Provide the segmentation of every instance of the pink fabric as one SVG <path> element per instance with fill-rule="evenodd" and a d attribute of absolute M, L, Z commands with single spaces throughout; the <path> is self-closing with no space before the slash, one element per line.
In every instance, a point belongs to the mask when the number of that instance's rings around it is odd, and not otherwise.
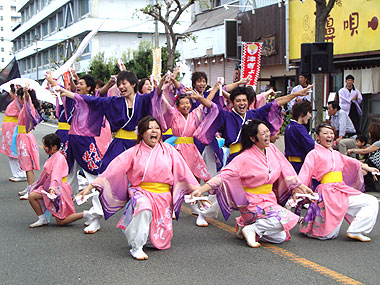
<path fill-rule="evenodd" d="M 313 219 L 309 219 L 310 214 L 306 216 L 300 230 L 303 233 L 310 233 L 315 236 L 325 237 L 331 234 L 342 221 L 348 209 L 348 197 L 351 195 L 359 195 L 363 186 L 363 176 L 360 162 L 331 149 L 327 149 L 317 143 L 314 150 L 310 151 L 306 157 L 300 172 L 299 177 L 305 185 L 311 184 L 312 177 L 320 182 L 324 175 L 330 172 L 343 171 L 343 178 L 344 182 L 328 183 L 318 185 L 317 191 L 322 197 L 315 206 L 313 204 L 312 208 L 316 208 Z M 354 185 L 357 189 L 350 187 Z M 350 183 L 349 187 L 345 182 Z"/>
<path fill-rule="evenodd" d="M 195 109 L 189 113 L 188 117 L 186 118 L 180 113 L 176 107 L 171 106 L 169 102 L 163 97 L 161 103 L 163 116 L 159 116 L 159 121 L 166 120 L 163 122 L 159 122 L 165 127 L 164 131 L 171 127 L 174 136 L 181 137 L 195 137 L 205 144 L 210 143 L 211 139 L 215 137 L 215 134 L 209 134 L 208 131 L 210 127 L 218 115 L 219 111 L 215 103 L 212 102 L 210 110 L 202 105 L 200 105 Z M 177 144 L 175 147 L 183 157 L 195 176 L 206 181 L 211 178 L 206 165 L 195 144 Z"/>
<path fill-rule="evenodd" d="M 258 219 L 263 218 L 274 217 L 278 218 L 287 234 L 287 240 L 291 237 L 289 231 L 297 224 L 299 217 L 278 204 L 280 200 L 287 200 L 291 194 L 291 191 L 300 184 L 298 177 L 292 166 L 277 148 L 272 143 L 266 150 L 266 155 L 263 153 L 254 145 L 237 156 L 223 169 L 219 175 L 207 182 L 212 188 L 218 192 L 224 191 L 224 196 L 232 208 L 236 208 L 241 212 L 241 216 L 236 219 L 237 223 L 243 226 L 254 223 Z M 273 184 L 273 191 L 269 194 L 255 194 L 244 191 L 243 187 L 250 188 L 261 186 L 265 184 Z M 243 194 L 247 203 L 241 198 Z"/>
<path fill-rule="evenodd" d="M 112 135 L 110 126 L 109 122 L 105 119 L 104 120 L 104 126 L 102 126 L 100 136 L 96 137 L 95 138 L 96 143 L 100 156 L 103 157 L 109 146 L 112 140 Z"/>
<path fill-rule="evenodd" d="M 24 171 L 36 170 L 40 170 L 40 165 L 39 156 L 38 145 L 35 138 L 33 134 L 29 132 L 30 133 L 18 133 L 17 138 L 17 149 L 18 159 L 20 166 L 20 168 Z M 24 104 L 19 114 L 18 121 L 18 125 L 25 125 L 26 121 L 27 121 L 26 116 L 27 111 Z M 33 107 L 32 106 L 32 110 L 35 111 Z"/>
<path fill-rule="evenodd" d="M 266 101 L 267 95 L 265 94 L 259 94 L 256 96 L 256 100 L 249 106 L 249 109 L 257 109 L 265 105 L 268 102 Z"/>
<path fill-rule="evenodd" d="M 67 162 L 65 158 L 60 152 L 57 152 L 49 158 L 45 163 L 42 171 L 39 178 L 35 183 L 31 185 L 29 192 L 35 192 L 43 195 L 43 204 L 41 200 L 41 203 L 44 209 L 47 208 L 51 212 L 53 216 L 59 219 L 64 219 L 75 212 L 75 210 L 71 195 L 72 195 L 72 189 L 68 183 L 63 183 L 62 179 L 68 175 L 68 167 Z M 47 195 L 42 193 L 41 191 L 44 190 L 49 193 L 49 189 L 53 188 L 55 193 L 58 197 L 53 201 L 48 198 Z"/>
<path fill-rule="evenodd" d="M 9 157 L 13 158 L 17 158 L 17 156 L 13 156 L 11 151 L 10 149 L 12 142 L 12 138 L 14 131 L 15 127 L 17 126 L 17 122 L 3 122 L 2 127 L 1 147 L 0 150 L 1 152 Z M 14 117 L 18 117 L 20 111 L 19 110 L 15 101 L 11 101 L 13 102 L 10 102 L 5 111 L 5 116 Z"/>
<path fill-rule="evenodd" d="M 143 142 L 140 143 L 124 152 L 118 156 L 110 163 L 105 172 L 91 183 L 95 187 L 101 192 L 100 199 L 102 204 L 106 219 L 125 206 L 126 202 L 130 199 L 130 195 L 143 195 L 149 199 L 150 205 L 146 205 L 140 208 L 136 206 L 134 215 L 140 210 L 149 208 L 153 213 L 152 222 L 150 228 L 150 237 L 154 246 L 160 249 L 170 248 L 172 233 L 171 220 L 170 222 L 163 216 L 169 208 L 171 214 L 174 209 L 178 218 L 181 203 L 183 202 L 183 195 L 191 193 L 195 187 L 199 185 L 189 168 L 181 156 L 171 145 L 164 143 L 159 143 L 152 149 Z M 140 188 L 139 186 L 141 182 L 148 182 L 163 183 L 171 185 L 171 192 L 165 193 L 152 193 Z M 124 216 L 118 224 L 124 224 L 123 220 L 129 218 Z M 130 189 L 127 188 L 129 183 Z"/>

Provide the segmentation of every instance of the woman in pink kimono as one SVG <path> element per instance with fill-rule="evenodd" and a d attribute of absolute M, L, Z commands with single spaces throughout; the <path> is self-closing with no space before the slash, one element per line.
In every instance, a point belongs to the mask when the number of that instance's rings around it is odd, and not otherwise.
<path fill-rule="evenodd" d="M 161 141 L 162 133 L 161 127 L 155 118 L 148 116 L 140 120 L 138 124 L 138 135 L 137 144 L 116 157 L 109 165 L 104 173 L 77 195 L 82 197 L 95 188 L 100 192 L 99 198 L 103 208 L 105 218 L 107 219 L 128 203 L 123 216 L 117 226 L 124 230 L 128 243 L 132 248 L 130 252 L 133 258 L 140 260 L 149 259 L 143 250 L 149 236 L 152 245 L 159 249 L 166 249 L 170 247 L 173 234 L 172 223 L 172 217 L 173 209 L 178 219 L 179 213 L 184 194 L 192 192 L 195 187 L 199 185 L 196 179 L 180 154 L 170 145 Z"/>
<path fill-rule="evenodd" d="M 242 128 L 241 138 L 242 150 L 219 174 L 193 192 L 193 196 L 199 196 L 206 191 L 215 190 L 220 206 L 226 220 L 233 209 L 240 210 L 241 216 L 236 219 L 236 238 L 246 238 L 249 247 L 260 247 L 258 240 L 276 243 L 281 243 L 290 239 L 290 231 L 297 223 L 300 217 L 281 206 L 285 204 L 292 193 L 312 193 L 311 189 L 302 184 L 292 166 L 282 154 L 270 141 L 270 131 L 263 121 L 255 119 L 246 121 Z"/>
<path fill-rule="evenodd" d="M 31 132 L 41 120 L 40 116 L 36 109 L 39 103 L 36 98 L 34 90 L 28 90 L 28 86 L 17 89 L 17 104 L 20 109 L 18 120 L 17 149 L 18 160 L 22 170 L 26 172 L 28 187 L 35 182 L 35 178 L 33 170 L 40 170 L 40 166 L 38 146 L 34 136 Z M 22 200 L 28 200 L 28 192 L 19 198 Z"/>
<path fill-rule="evenodd" d="M 210 127 L 219 114 L 219 110 L 216 104 L 191 89 L 185 88 L 187 94 L 182 94 L 178 95 L 175 101 L 175 107 L 170 105 L 168 101 L 160 96 L 162 108 L 162 117 L 159 113 L 159 119 L 164 131 L 171 128 L 173 135 L 177 137 L 174 143 L 177 150 L 182 156 L 198 181 L 202 180 L 207 181 L 211 178 L 205 162 L 202 156 L 194 142 L 194 137 L 204 144 L 210 144 L 215 135 L 215 131 L 211 131 Z M 199 214 L 195 224 L 202 227 L 209 225 L 201 212 L 195 204 L 192 208 L 195 214 Z M 193 110 L 191 110 L 192 105 L 190 100 L 196 100 L 201 104 Z M 165 90 L 170 87 L 168 84 L 164 88 L 164 93 L 169 91 Z M 209 214 L 215 216 L 215 212 Z"/>
<path fill-rule="evenodd" d="M 59 150 L 61 141 L 59 136 L 56 134 L 48 134 L 43 139 L 43 143 L 46 154 L 51 156 L 45 163 L 39 179 L 29 188 L 29 195 L 28 199 L 30 204 L 37 215 L 38 219 L 36 222 L 29 225 L 30 228 L 40 227 L 48 224 L 48 221 L 44 213 L 46 209 L 50 211 L 55 218 L 58 225 L 64 225 L 75 221 L 84 217 L 89 217 L 89 213 L 85 211 L 82 213 L 75 213 L 75 210 L 71 195 L 73 191 L 67 182 L 68 168 L 67 162 L 64 156 Z M 57 196 L 53 199 L 49 198 L 47 194 Z"/>
<path fill-rule="evenodd" d="M 309 152 L 301 169 L 299 175 L 300 180 L 307 185 L 311 185 L 312 178 L 321 182 L 316 189 L 320 197 L 316 203 L 310 203 L 307 213 L 301 225 L 300 231 L 308 236 L 323 240 L 337 238 L 340 228 L 344 218 L 350 223 L 346 236 L 352 239 L 356 239 L 362 241 L 371 241 L 371 239 L 363 234 L 369 234 L 375 225 L 378 211 L 378 200 L 373 196 L 361 193 L 364 188 L 362 169 L 368 172 L 379 172 L 379 170 L 362 163 L 357 160 L 342 154 L 332 149 L 334 137 L 334 131 L 332 126 L 328 124 L 321 124 L 316 129 L 317 139 L 320 143 L 315 145 L 315 149 Z"/>
<path fill-rule="evenodd" d="M 26 176 L 25 172 L 21 170 L 19 163 L 18 164 L 17 154 L 12 152 L 11 148 L 14 131 L 18 121 L 18 117 L 20 110 L 17 106 L 16 99 L 16 91 L 12 83 L 10 92 L 10 96 L 12 100 L 6 108 L 5 113 L 4 120 L 2 126 L 1 147 L 0 151 L 8 157 L 10 168 L 12 175 L 13 176 L 8 179 L 13 182 L 26 181 Z"/>

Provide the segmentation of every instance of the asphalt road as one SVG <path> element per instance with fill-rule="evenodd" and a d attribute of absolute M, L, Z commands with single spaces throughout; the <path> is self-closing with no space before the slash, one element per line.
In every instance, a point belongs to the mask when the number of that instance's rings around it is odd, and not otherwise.
<path fill-rule="evenodd" d="M 265 244 L 259 249 L 248 248 L 244 241 L 236 239 L 232 233 L 236 212 L 226 223 L 220 215 L 218 219 L 210 221 L 210 226 L 206 228 L 195 227 L 195 219 L 186 207 L 181 213 L 179 221 L 174 221 L 174 235 L 171 248 L 163 251 L 148 248 L 144 251 L 150 256 L 148 261 L 136 261 L 131 258 L 125 238 L 116 225 L 121 213 L 117 214 L 108 220 L 101 222 L 102 229 L 94 235 L 83 235 L 83 220 L 64 227 L 57 226 L 54 220 L 48 227 L 29 229 L 28 225 L 36 220 L 35 214 L 27 201 L 18 200 L 17 192 L 25 188 L 26 182 L 13 183 L 8 181 L 10 174 L 7 158 L 1 154 L 0 164 L 0 284 L 174 284 L 332 284 L 336 283 L 351 284 L 380 284 L 380 225 L 376 225 L 370 236 L 373 240 L 369 244 L 349 240 L 345 236 L 346 222 L 336 240 L 320 241 L 305 237 L 298 232 L 298 227 L 292 230 L 292 239 L 280 245 Z M 33 132 L 40 146 L 42 136 L 55 131 L 55 126 L 42 124 Z M 47 157 L 41 147 L 40 151 L 41 165 L 46 161 Z M 89 208 L 89 205 L 77 207 L 78 211 Z M 1 122 L 5 114 L 0 114 Z"/>

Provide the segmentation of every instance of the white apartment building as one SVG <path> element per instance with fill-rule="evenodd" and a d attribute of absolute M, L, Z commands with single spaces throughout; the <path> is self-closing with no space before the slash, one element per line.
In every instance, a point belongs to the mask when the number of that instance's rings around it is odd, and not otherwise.
<path fill-rule="evenodd" d="M 0 70 L 6 66 L 13 58 L 12 47 L 12 43 L 10 39 L 11 35 L 12 29 L 19 24 L 21 18 L 20 14 L 16 12 L 16 0 L 0 0 Z"/>
<path fill-rule="evenodd" d="M 91 58 L 100 52 L 104 52 L 106 58 L 113 57 L 120 57 L 123 52 L 129 49 L 136 49 L 141 40 L 153 41 L 154 31 L 154 21 L 137 11 L 149 4 L 152 0 L 143 0 L 137 1 L 127 0 L 23 0 L 17 2 L 18 10 L 21 14 L 21 25 L 14 30 L 11 38 L 15 55 L 18 61 L 22 77 L 42 79 L 46 70 L 56 67 L 56 63 L 60 64 L 69 57 L 71 53 L 84 37 L 94 28 L 103 23 L 97 35 L 93 38 L 75 66 L 77 72 L 87 71 Z M 183 25 L 178 25 L 178 33 L 184 30 L 190 25 L 190 12 L 180 18 Z M 164 45 L 165 39 L 163 26 L 159 25 L 160 38 L 160 46 Z"/>

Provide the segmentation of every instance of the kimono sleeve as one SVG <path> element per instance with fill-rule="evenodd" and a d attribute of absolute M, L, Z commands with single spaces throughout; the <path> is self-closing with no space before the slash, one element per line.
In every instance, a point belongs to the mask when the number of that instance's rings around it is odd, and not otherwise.
<path fill-rule="evenodd" d="M 310 151 L 306 156 L 303 164 L 298 176 L 302 183 L 310 188 L 312 188 L 312 179 L 314 174 L 315 162 L 316 159 L 314 151 Z"/>
<path fill-rule="evenodd" d="M 104 173 L 93 181 L 91 183 L 100 193 L 99 197 L 104 213 L 105 220 L 110 217 L 120 209 L 123 208 L 129 199 L 128 190 L 128 179 L 126 174 L 132 166 L 132 162 L 134 151 L 134 147 L 121 154 L 111 161 Z"/>
<path fill-rule="evenodd" d="M 281 110 L 281 107 L 277 104 L 277 100 L 274 100 L 274 101 L 266 104 L 262 107 L 257 109 L 249 110 L 247 112 L 248 117 L 252 119 L 259 119 L 265 122 L 271 132 L 271 136 L 272 136 L 277 133 L 280 128 L 281 128 L 283 121 Z"/>
<path fill-rule="evenodd" d="M 197 128 L 194 135 L 201 143 L 206 144 L 210 144 L 215 137 L 215 135 L 218 130 L 213 122 L 217 120 L 219 113 L 219 109 L 215 103 L 211 101 L 211 107 L 209 108 L 202 106 L 197 107 L 196 109 L 191 112 L 197 112 L 193 115 L 197 116 Z"/>
<path fill-rule="evenodd" d="M 162 95 L 169 92 L 170 85 L 166 84 L 163 89 L 163 90 L 162 94 L 158 94 L 158 90 L 156 90 L 156 94 L 152 97 L 152 113 L 153 117 L 157 118 L 161 125 L 162 131 L 165 132 L 170 128 L 171 128 L 173 118 L 176 110 L 175 109 L 168 101 L 167 97 L 170 96 L 169 94 L 168 96 Z"/>
<path fill-rule="evenodd" d="M 361 167 L 361 162 L 355 159 L 339 153 L 344 163 L 344 167 L 342 172 L 343 178 L 344 183 L 349 186 L 363 192 L 365 191 L 364 179 L 363 174 Z"/>
<path fill-rule="evenodd" d="M 69 134 L 85 136 L 92 137 L 100 135 L 103 118 L 105 114 L 105 110 L 110 101 L 111 97 L 91 97 L 91 96 L 75 94 L 74 111 L 70 129 Z"/>
<path fill-rule="evenodd" d="M 25 110 L 25 127 L 27 132 L 29 132 L 35 128 L 42 120 L 42 119 L 32 103 L 30 98 L 30 96 L 28 101 L 25 100 L 24 106 Z"/>

